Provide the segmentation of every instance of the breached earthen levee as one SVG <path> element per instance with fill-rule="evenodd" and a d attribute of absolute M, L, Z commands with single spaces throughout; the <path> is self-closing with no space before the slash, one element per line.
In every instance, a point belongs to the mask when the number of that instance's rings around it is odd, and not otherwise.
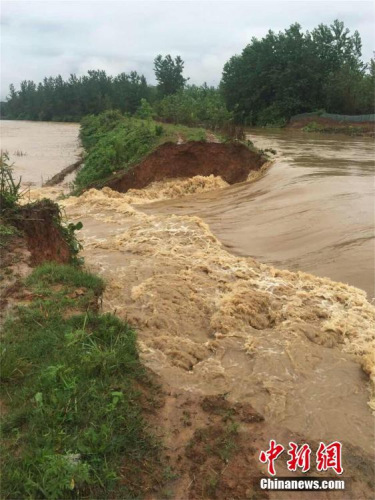
<path fill-rule="evenodd" d="M 18 217 L 15 217 L 13 222 L 14 226 L 21 231 L 24 236 L 27 247 L 30 253 L 30 262 L 33 267 L 47 261 L 52 261 L 60 263 L 68 263 L 71 259 L 71 250 L 59 222 L 60 218 L 60 214 L 59 207 L 49 199 L 44 199 L 37 202 L 21 206 L 19 210 Z"/>
<path fill-rule="evenodd" d="M 251 171 L 258 171 L 265 162 L 265 158 L 260 154 L 251 150 L 243 144 L 234 142 L 228 143 L 214 143 L 199 141 L 192 141 L 181 144 L 169 143 L 163 144 L 149 155 L 141 162 L 129 171 L 118 173 L 104 184 L 112 189 L 121 192 L 126 192 L 130 189 L 141 189 L 153 182 L 171 178 L 188 178 L 196 176 L 220 176 L 226 183 L 231 184 L 246 181 Z"/>

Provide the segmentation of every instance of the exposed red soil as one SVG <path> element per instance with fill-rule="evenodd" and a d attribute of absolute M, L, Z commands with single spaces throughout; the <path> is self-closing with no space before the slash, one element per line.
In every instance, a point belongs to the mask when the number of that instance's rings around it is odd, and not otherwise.
<path fill-rule="evenodd" d="M 125 192 L 132 188 L 142 189 L 152 182 L 170 178 L 189 178 L 197 175 L 206 176 L 213 175 L 222 177 L 227 183 L 232 184 L 245 181 L 251 171 L 260 169 L 265 160 L 261 155 L 249 149 L 241 143 L 218 143 L 198 141 L 193 141 L 182 144 L 165 143 L 149 155 L 140 163 L 134 167 L 131 171 L 118 173 L 112 178 L 105 185 L 120 192 Z"/>
<path fill-rule="evenodd" d="M 24 233 L 26 239 L 27 247 L 30 252 L 30 264 L 34 266 L 46 261 L 54 261 L 60 263 L 68 263 L 71 258 L 71 253 L 68 245 L 57 222 L 59 219 L 59 207 L 49 200 L 45 199 L 38 202 L 21 207 L 20 213 L 13 224 Z"/>
<path fill-rule="evenodd" d="M 32 267 L 47 261 L 54 261 L 60 263 L 68 263 L 71 258 L 71 251 L 65 239 L 61 228 L 57 222 L 60 220 L 59 207 L 50 200 L 46 200 L 18 207 L 17 212 L 7 221 L 19 231 L 0 247 L 0 325 L 9 310 L 18 304 L 29 301 L 32 297 L 24 288 L 23 281 L 32 271 Z"/>

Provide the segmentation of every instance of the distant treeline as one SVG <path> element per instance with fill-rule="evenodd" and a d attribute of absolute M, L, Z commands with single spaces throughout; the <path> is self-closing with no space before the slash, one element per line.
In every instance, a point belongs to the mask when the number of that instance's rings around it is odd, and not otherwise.
<path fill-rule="evenodd" d="M 29 80 L 21 82 L 19 90 L 15 90 L 14 86 L 10 85 L 10 92 L 6 103 L 3 107 L 3 114 L 5 118 L 50 121 L 78 121 L 84 116 L 90 114 L 97 114 L 105 110 L 113 108 L 132 114 L 136 111 L 142 98 L 149 99 L 152 91 L 147 84 L 145 77 L 135 72 L 128 74 L 123 73 L 115 77 L 108 76 L 105 71 L 94 70 L 81 77 L 72 74 L 69 79 L 65 80 L 60 76 L 46 78 L 39 84 Z"/>
<path fill-rule="evenodd" d="M 156 118 L 169 123 L 179 123 L 191 125 L 201 124 L 215 129 L 233 118 L 227 110 L 222 96 L 218 89 L 204 85 L 200 87 L 193 85 L 187 85 L 185 79 L 173 83 L 173 79 L 168 74 L 157 87 L 148 85 L 144 76 L 134 72 L 127 74 L 123 73 L 115 77 L 108 76 L 105 71 L 95 70 L 80 78 L 72 74 L 68 80 L 63 80 L 62 76 L 46 78 L 37 85 L 32 81 L 23 81 L 17 92 L 12 84 L 7 101 L 2 103 L 1 114 L 3 119 L 54 121 L 80 121 L 84 116 L 101 113 L 107 110 L 118 110 L 125 114 L 142 118 Z M 172 80 L 172 84 L 163 89 L 163 83 Z M 168 55 L 167 57 L 172 67 L 175 62 Z"/>
<path fill-rule="evenodd" d="M 83 116 L 100 113 L 106 110 L 119 110 L 123 113 L 144 118 L 156 118 L 165 122 L 221 128 L 226 124 L 233 122 L 248 125 L 284 125 L 292 115 L 320 110 L 338 114 L 370 114 L 374 112 L 375 63 L 364 64 L 361 60 L 361 39 L 357 30 L 352 36 L 342 22 L 336 20 L 331 26 L 321 25 L 312 31 L 303 33 L 299 25 L 295 24 L 283 32 L 276 34 L 271 31 L 261 40 L 254 38 L 241 54 L 233 57 L 225 64 L 219 88 L 189 85 L 183 75 L 184 63 L 180 57 L 158 56 L 153 60 L 157 86 L 150 86 L 143 75 L 133 72 L 112 77 L 100 70 L 90 71 L 81 78 L 73 74 L 65 81 L 61 76 L 46 78 L 39 84 L 24 80 L 17 91 L 12 84 L 6 102 L 1 103 L 1 118 L 55 121 L 79 121 Z"/>

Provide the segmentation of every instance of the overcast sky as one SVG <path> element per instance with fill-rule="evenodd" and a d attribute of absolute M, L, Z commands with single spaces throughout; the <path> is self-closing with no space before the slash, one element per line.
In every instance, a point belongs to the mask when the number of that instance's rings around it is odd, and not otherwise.
<path fill-rule="evenodd" d="M 224 63 L 233 55 L 240 52 L 253 37 L 262 37 L 270 29 L 278 32 L 297 20 L 304 29 L 311 29 L 321 23 L 331 23 L 336 17 L 344 21 L 347 27 L 360 32 L 363 44 L 363 59 L 368 62 L 374 49 L 374 1 L 264 1 L 176 1 L 110 1 L 99 0 L 83 1 L 2 1 L 1 7 L 1 99 L 7 95 L 10 82 L 18 86 L 22 79 L 31 79 L 38 82 L 45 76 L 61 74 L 65 78 L 71 73 L 83 74 L 90 69 L 104 69 L 111 75 L 134 70 L 144 74 L 150 83 L 154 83 L 153 60 L 157 54 L 181 55 L 185 63 L 185 75 L 194 83 L 218 84 Z"/>

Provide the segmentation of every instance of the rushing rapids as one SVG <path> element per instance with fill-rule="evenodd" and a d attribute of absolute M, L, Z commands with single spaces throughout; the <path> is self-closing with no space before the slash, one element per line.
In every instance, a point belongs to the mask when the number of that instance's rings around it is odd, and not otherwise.
<path fill-rule="evenodd" d="M 198 215 L 208 224 L 213 232 L 232 254 L 251 256 L 265 263 L 295 271 L 300 270 L 356 286 L 366 291 L 370 301 L 375 295 L 375 239 L 374 235 L 375 219 L 375 184 L 373 180 L 375 171 L 375 144 L 371 139 L 343 136 L 326 136 L 291 130 L 276 131 L 263 129 L 259 131 L 252 130 L 249 136 L 259 148 L 275 148 L 277 152 L 274 165 L 260 181 L 251 185 L 247 183 L 232 186 L 222 191 L 202 194 L 193 198 L 166 201 L 141 208 L 148 213 L 154 214 L 171 213 L 185 215 Z"/>
<path fill-rule="evenodd" d="M 148 215 L 130 205 L 127 196 L 104 187 L 102 191 L 90 190 L 78 198 L 68 198 L 62 202 L 70 219 L 81 219 L 84 225 L 82 233 L 86 265 L 105 276 L 107 284 L 104 300 L 105 310 L 114 311 L 137 327 L 143 360 L 166 381 L 175 386 L 207 394 L 228 393 L 233 400 L 248 401 L 268 418 L 314 439 L 343 439 L 370 451 L 373 443 L 372 417 L 368 405 L 375 409 L 365 373 L 374 379 L 375 365 L 373 360 L 375 315 L 375 308 L 367 301 L 365 291 L 301 272 L 282 271 L 248 258 L 235 256 L 227 252 L 203 221 L 196 216 Z"/>

